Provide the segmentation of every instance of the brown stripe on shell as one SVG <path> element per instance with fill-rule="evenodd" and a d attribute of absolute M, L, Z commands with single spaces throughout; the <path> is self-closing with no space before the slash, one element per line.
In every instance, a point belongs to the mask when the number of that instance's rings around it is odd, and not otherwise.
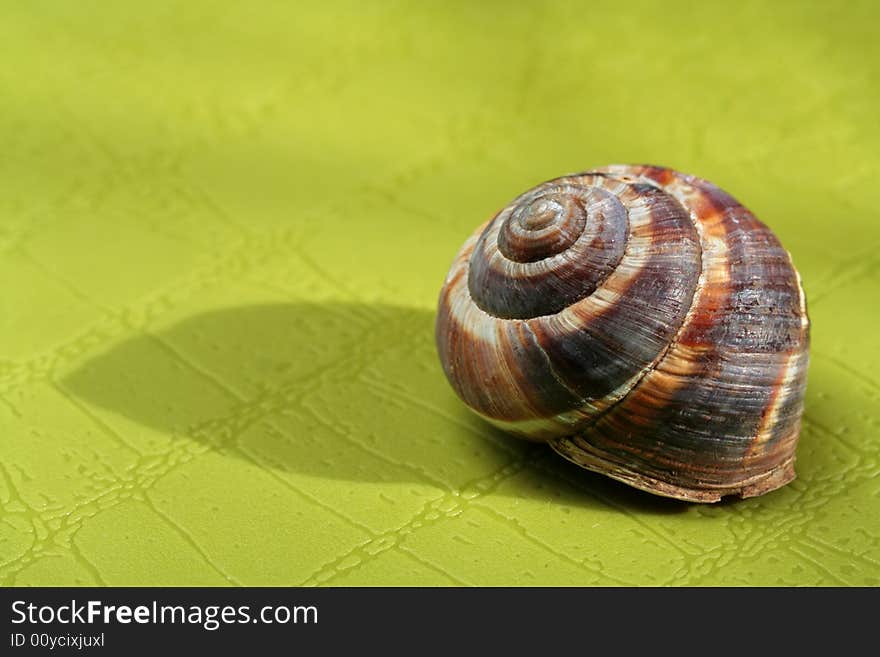
<path fill-rule="evenodd" d="M 797 282 L 799 297 L 798 310 L 800 317 L 802 336 L 802 348 L 793 350 L 785 367 L 780 373 L 779 379 L 775 385 L 773 401 L 766 411 L 755 439 L 750 446 L 747 455 L 751 460 L 771 456 L 779 451 L 794 450 L 800 426 L 800 421 L 803 411 L 809 361 L 809 323 L 806 307 L 806 300 L 798 275 Z M 792 440 L 792 445 L 782 444 L 787 439 Z M 797 274 L 792 262 L 791 269 Z"/>
<path fill-rule="evenodd" d="M 518 418 L 541 417 L 555 413 L 558 408 L 576 406 L 579 402 L 554 374 L 549 363 L 524 322 L 500 320 L 487 314 L 473 303 L 467 291 L 467 263 L 476 241 L 475 236 L 467 242 L 458 255 L 441 293 L 436 329 L 437 348 L 447 377 L 459 396 L 470 406 L 488 418 L 497 417 Z"/>
<path fill-rule="evenodd" d="M 762 486 L 781 486 L 793 476 L 792 464 L 805 376 L 807 325 L 801 309 L 802 290 L 786 255 L 771 232 L 733 198 L 704 180 L 680 174 L 669 174 L 656 168 L 616 167 L 614 173 L 650 176 L 687 204 L 702 230 L 704 263 L 703 283 L 684 325 L 663 360 L 617 405 L 580 436 L 555 442 L 554 448 L 575 462 L 591 461 L 597 468 L 620 479 L 637 472 L 643 483 L 650 479 L 661 494 L 704 501 L 732 493 L 757 495 Z M 763 448 L 753 449 L 754 441 L 763 432 L 762 421 L 778 399 L 777 386 L 790 368 L 791 387 L 772 424 L 774 436 L 762 436 Z M 792 365 L 791 353 L 802 354 Z"/>
<path fill-rule="evenodd" d="M 677 201 L 656 188 L 644 185 L 630 186 L 623 199 L 630 204 L 630 214 L 640 210 L 646 212 L 647 220 L 643 226 L 634 226 L 630 240 L 641 234 L 648 242 L 638 255 L 629 249 L 615 272 L 594 296 L 571 306 L 557 315 L 528 321 L 557 373 L 571 389 L 584 398 L 594 400 L 603 398 L 649 366 L 664 352 L 681 324 L 690 306 L 700 270 L 699 240 L 686 212 Z M 631 262 L 639 263 L 634 271 L 626 271 Z"/>
<path fill-rule="evenodd" d="M 788 362 L 780 371 L 780 376 L 775 384 L 770 403 L 765 411 L 755 436 L 744 455 L 744 459 L 755 468 L 765 467 L 775 459 L 779 453 L 790 447 L 780 442 L 792 436 L 796 439 L 802 413 L 808 362 L 808 351 L 790 352 Z"/>

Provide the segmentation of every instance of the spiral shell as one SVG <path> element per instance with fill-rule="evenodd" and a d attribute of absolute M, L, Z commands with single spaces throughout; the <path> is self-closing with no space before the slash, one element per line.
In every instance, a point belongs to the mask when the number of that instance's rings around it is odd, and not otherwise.
<path fill-rule="evenodd" d="M 661 167 L 616 165 L 548 181 L 522 194 L 476 231 L 458 253 L 441 291 L 436 327 L 437 348 L 445 373 L 460 399 L 489 422 L 523 438 L 548 442 L 559 454 L 582 466 L 659 495 L 700 502 L 714 502 L 727 495 L 756 496 L 792 481 L 808 365 L 809 323 L 802 285 L 789 255 L 772 232 L 735 199 L 708 181 Z"/>

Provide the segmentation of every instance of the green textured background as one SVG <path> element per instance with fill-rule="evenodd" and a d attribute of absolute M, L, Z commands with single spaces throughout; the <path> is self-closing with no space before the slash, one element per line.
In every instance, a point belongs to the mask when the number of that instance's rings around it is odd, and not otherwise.
<path fill-rule="evenodd" d="M 877 201 L 880 90 L 876 3 L 473 3 L 321 2 L 2 2 L 0 17 L 0 537 L 0 584 L 370 585 L 693 584 L 877 585 L 880 581 L 880 416 L 877 339 L 880 226 Z M 517 193 L 552 176 L 615 162 L 656 162 L 706 177 L 736 195 L 778 233 L 803 275 L 813 322 L 813 358 L 795 483 L 762 498 L 713 506 L 690 506 L 649 496 L 571 466 L 546 448 L 514 442 L 473 418 L 454 397 L 437 363 L 432 340 L 436 295 L 454 254 L 471 230 Z"/>

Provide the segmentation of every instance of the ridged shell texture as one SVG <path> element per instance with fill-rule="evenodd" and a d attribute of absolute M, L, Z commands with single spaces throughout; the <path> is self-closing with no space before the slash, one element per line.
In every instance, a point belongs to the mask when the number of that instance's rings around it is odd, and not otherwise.
<path fill-rule="evenodd" d="M 521 437 L 549 442 L 553 449 L 575 463 L 653 493 L 691 501 L 714 502 L 727 495 L 754 496 L 782 486 L 794 477 L 793 463 L 799 433 L 808 364 L 809 325 L 804 294 L 792 260 L 775 235 L 738 201 L 708 181 L 661 167 L 616 165 L 548 181 L 522 194 L 473 233 L 457 255 L 441 291 L 436 328 L 437 349 L 447 377 L 462 401 L 490 422 Z"/>

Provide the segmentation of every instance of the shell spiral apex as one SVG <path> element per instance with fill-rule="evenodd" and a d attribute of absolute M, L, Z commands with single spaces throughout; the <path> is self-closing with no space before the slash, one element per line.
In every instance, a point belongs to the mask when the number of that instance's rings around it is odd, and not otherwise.
<path fill-rule="evenodd" d="M 473 233 L 456 256 L 440 294 L 436 328 L 437 349 L 446 375 L 459 397 L 485 420 L 523 438 L 548 442 L 555 451 L 577 464 L 655 494 L 698 502 L 714 502 L 727 495 L 757 496 L 792 481 L 808 368 L 809 322 L 802 284 L 789 255 L 772 231 L 729 194 L 705 180 L 662 167 L 614 165 L 545 182 L 519 196 Z"/>

